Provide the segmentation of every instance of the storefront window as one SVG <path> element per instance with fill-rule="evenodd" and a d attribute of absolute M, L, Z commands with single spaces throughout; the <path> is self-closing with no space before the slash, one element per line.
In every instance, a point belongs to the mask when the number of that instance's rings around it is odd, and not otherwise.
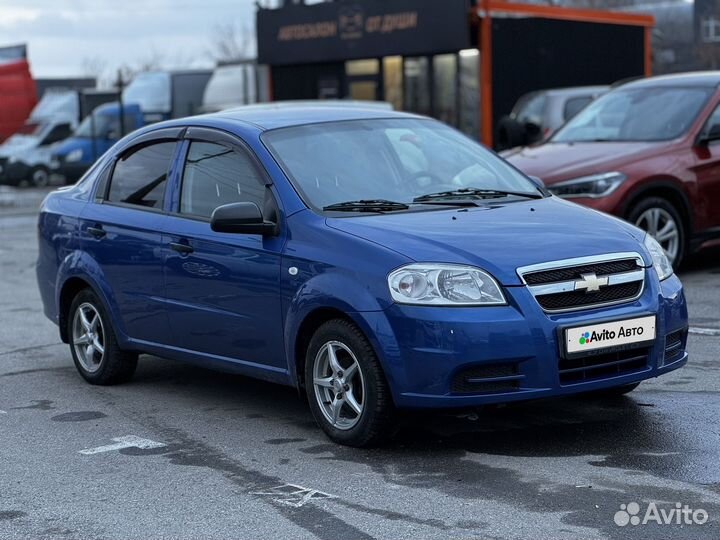
<path fill-rule="evenodd" d="M 346 75 L 351 76 L 378 75 L 379 71 L 379 59 L 364 59 L 360 60 L 347 61 L 345 64 Z"/>
<path fill-rule="evenodd" d="M 430 89 L 429 80 L 429 63 L 427 57 L 416 57 L 414 58 L 405 58 L 404 63 L 404 108 L 408 111 L 426 115 L 431 115 Z"/>
<path fill-rule="evenodd" d="M 402 110 L 403 106 L 403 88 L 402 57 L 397 56 L 391 57 L 384 57 L 383 62 L 384 90 L 384 100 L 392 105 L 395 110 Z"/>
<path fill-rule="evenodd" d="M 433 63 L 434 117 L 448 124 L 457 126 L 457 58 L 455 54 L 445 54 L 433 56 Z"/>
<path fill-rule="evenodd" d="M 459 122 L 458 126 L 461 131 L 471 137 L 477 140 L 480 136 L 480 112 L 479 107 L 480 95 L 479 82 L 480 54 L 477 49 L 469 49 L 460 51 L 459 56 L 460 80 L 460 99 Z"/>

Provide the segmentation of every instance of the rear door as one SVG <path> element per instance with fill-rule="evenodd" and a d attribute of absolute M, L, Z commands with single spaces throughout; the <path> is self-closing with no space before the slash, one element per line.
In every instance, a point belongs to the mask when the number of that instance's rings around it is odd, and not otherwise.
<path fill-rule="evenodd" d="M 130 148 L 115 161 L 99 189 L 94 202 L 85 206 L 81 216 L 80 232 L 83 250 L 98 263 L 102 275 L 95 278 L 106 287 L 106 292 L 118 309 L 119 329 L 133 340 L 158 344 L 170 344 L 169 328 L 165 312 L 162 258 L 162 230 L 167 219 L 165 208 L 168 177 L 173 173 L 173 162 L 178 144 L 175 130 Z"/>
<path fill-rule="evenodd" d="M 268 180 L 251 152 L 237 139 L 226 134 L 203 128 L 189 128 L 184 146 L 184 166 L 164 237 L 166 292 L 168 299 L 168 315 L 174 338 L 182 348 L 204 355 L 208 359 L 232 360 L 267 373 L 286 371 L 287 365 L 284 352 L 280 296 L 280 272 L 282 236 L 263 237 L 258 235 L 218 233 L 211 230 L 210 219 L 215 207 L 236 202 L 254 202 L 263 210 L 266 217 L 277 208 Z"/>

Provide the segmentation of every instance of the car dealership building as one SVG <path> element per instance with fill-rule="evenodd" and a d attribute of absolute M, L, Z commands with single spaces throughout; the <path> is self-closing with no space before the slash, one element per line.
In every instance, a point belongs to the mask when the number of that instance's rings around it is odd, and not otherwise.
<path fill-rule="evenodd" d="M 496 0 L 350 0 L 307 5 L 290 5 L 277 9 L 258 9 L 257 16 L 258 62 L 269 66 L 273 99 L 350 99 L 387 101 L 396 108 L 436 117 L 491 145 L 496 120 L 511 109 L 517 98 L 528 91 L 556 87 L 603 84 L 650 74 L 651 59 L 650 32 L 654 22 L 652 16 L 602 11 L 519 4 Z"/>

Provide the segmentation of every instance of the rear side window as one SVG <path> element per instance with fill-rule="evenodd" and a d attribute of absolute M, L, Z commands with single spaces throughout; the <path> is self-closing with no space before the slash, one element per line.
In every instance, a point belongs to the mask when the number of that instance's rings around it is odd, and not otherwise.
<path fill-rule="evenodd" d="M 257 169 L 248 155 L 220 144 L 201 142 L 191 142 L 184 170 L 180 203 L 180 213 L 208 219 L 218 206 L 238 202 L 255 202 L 262 210 L 265 194 L 265 186 Z"/>
<path fill-rule="evenodd" d="M 568 99 L 565 105 L 564 110 L 563 117 L 565 121 L 569 120 L 577 114 L 581 110 L 593 100 L 593 98 L 589 96 L 585 96 L 583 97 L 579 97 Z"/>
<path fill-rule="evenodd" d="M 107 201 L 112 202 L 130 204 L 141 206 L 147 208 L 161 209 L 163 204 L 168 172 L 175 148 L 176 142 L 164 142 L 146 146 L 118 160 L 112 174 Z"/>

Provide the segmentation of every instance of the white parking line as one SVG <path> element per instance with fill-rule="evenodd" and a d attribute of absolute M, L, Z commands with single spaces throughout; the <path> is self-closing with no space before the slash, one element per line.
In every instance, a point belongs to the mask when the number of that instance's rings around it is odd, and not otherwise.
<path fill-rule="evenodd" d="M 127 448 L 151 449 L 165 447 L 165 444 L 131 435 L 110 439 L 116 443 L 114 444 L 86 449 L 79 451 L 80 454 L 86 455 L 90 455 L 107 452 L 121 450 Z"/>
<path fill-rule="evenodd" d="M 716 336 L 720 336 L 720 329 L 695 327 L 689 327 L 689 333 L 694 334 L 701 335 Z"/>
<path fill-rule="evenodd" d="M 292 484 L 285 484 L 271 488 L 266 491 L 251 492 L 250 495 L 268 496 L 274 501 L 281 504 L 294 507 L 299 508 L 314 499 L 332 498 L 336 498 L 336 496 L 316 490 Z"/>
<path fill-rule="evenodd" d="M 7 414 L 7 412 L 3 410 L 0 410 L 0 414 Z"/>

